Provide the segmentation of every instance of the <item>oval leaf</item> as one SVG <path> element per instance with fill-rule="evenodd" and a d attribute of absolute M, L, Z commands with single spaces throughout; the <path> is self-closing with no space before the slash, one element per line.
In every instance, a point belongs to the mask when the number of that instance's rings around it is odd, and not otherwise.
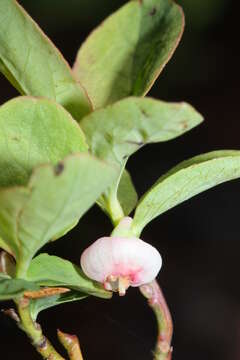
<path fill-rule="evenodd" d="M 80 120 L 83 116 L 91 111 L 90 103 L 85 91 L 75 79 L 71 69 L 61 54 L 31 18 L 15 0 L 1 0 L 0 25 L 0 70 L 17 89 L 23 95 L 43 96 L 56 101 L 65 107 L 73 116 L 76 120 Z"/>
<path fill-rule="evenodd" d="M 41 254 L 33 259 L 28 270 L 27 275 L 27 280 L 35 282 L 39 285 L 44 286 L 61 286 L 80 291 L 80 292 L 91 295 L 104 298 L 110 298 L 112 295 L 112 293 L 107 291 L 99 284 L 87 278 L 79 267 L 75 265 L 69 261 L 56 256 L 51 256 L 47 254 Z"/>
<path fill-rule="evenodd" d="M 67 158 L 55 168 L 50 165 L 41 166 L 35 170 L 27 188 L 19 187 L 4 189 L 0 190 L 0 235 L 11 248 L 16 258 L 17 264 L 17 273 L 18 277 L 24 277 L 29 263 L 36 252 L 51 239 L 54 238 L 76 222 L 94 203 L 104 190 L 113 182 L 117 175 L 117 172 L 115 168 L 95 158 L 88 154 L 81 154 L 71 156 Z"/>
<path fill-rule="evenodd" d="M 128 157 L 144 145 L 151 143 L 167 141 L 175 138 L 183 134 L 199 124 L 203 121 L 202 117 L 193 107 L 186 103 L 169 103 L 148 98 L 136 98 L 132 97 L 120 101 L 103 109 L 94 112 L 84 118 L 81 122 L 81 126 L 86 136 L 91 152 L 100 158 L 122 165 Z"/>
<path fill-rule="evenodd" d="M 133 98 L 135 97 L 122 100 L 101 110 L 96 111 L 83 119 L 80 124 L 86 135 L 92 153 L 101 158 L 119 164 L 121 169 L 119 174 L 119 178 L 111 188 L 98 202 L 102 209 L 109 214 L 115 224 L 122 216 L 127 215 L 134 209 L 137 197 L 136 192 L 129 178 L 127 179 L 123 171 L 128 157 L 144 145 L 153 142 L 160 142 L 169 140 L 181 135 L 199 124 L 203 119 L 201 115 L 193 108 L 189 105 L 185 103 L 168 103 L 147 98 Z M 124 188 L 124 192 L 123 197 L 121 187 L 119 190 L 119 185 Z M 118 199 L 120 201 L 123 211 L 119 205 Z M 121 179 L 122 173 L 126 179 Z"/>
<path fill-rule="evenodd" d="M 156 217 L 177 205 L 206 190 L 224 182 L 235 179 L 240 177 L 240 151 L 217 151 L 197 156 L 181 163 L 160 178 L 157 182 L 140 200 L 135 213 L 132 225 L 132 231 L 139 236 L 146 225 Z"/>
<path fill-rule="evenodd" d="M 64 108 L 52 101 L 45 99 L 40 99 L 28 97 L 19 97 L 9 101 L 0 107 L 0 186 L 20 185 L 26 184 L 28 180 L 33 168 L 40 164 L 50 162 L 54 164 L 61 160 L 68 155 L 74 153 L 87 151 L 88 147 L 85 141 L 84 135 L 78 124 Z"/>
<path fill-rule="evenodd" d="M 179 42 L 183 32 L 184 22 L 184 16 L 180 7 L 170 0 L 132 0 L 108 18 L 93 32 L 89 36 L 86 41 L 79 50 L 74 68 L 75 73 L 81 82 L 86 88 L 93 103 L 96 108 L 105 106 L 118 100 L 131 95 L 141 96 L 147 93 L 162 70 L 174 52 Z"/>

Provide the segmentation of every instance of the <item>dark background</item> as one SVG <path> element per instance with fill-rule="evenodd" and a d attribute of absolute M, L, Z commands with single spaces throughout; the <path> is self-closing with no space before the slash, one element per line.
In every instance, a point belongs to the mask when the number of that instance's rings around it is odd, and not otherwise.
<path fill-rule="evenodd" d="M 240 253 L 239 222 L 240 181 L 233 181 L 206 192 L 171 210 L 154 221 L 143 233 L 143 238 L 157 247 L 163 257 L 163 267 L 158 278 L 166 296 L 174 321 L 174 360 L 193 359 L 240 360 L 240 318 L 239 259 Z M 154 97 L 170 101 L 189 101 L 205 116 L 206 122 L 182 137 L 170 142 L 148 146 L 131 158 L 128 165 L 139 194 L 143 194 L 161 174 L 180 161 L 200 153 L 218 149 L 240 149 L 239 56 L 238 52 L 239 42 L 237 1 L 223 0 L 179 0 L 186 13 L 186 29 L 181 45 L 149 94 Z M 156 336 L 156 329 L 153 315 L 137 289 L 131 289 L 123 299 L 115 295 L 112 301 L 89 298 L 81 302 L 62 305 L 40 314 L 40 321 L 49 337 L 56 345 L 56 327 L 79 336 L 85 360 L 100 359 L 132 359 L 147 360 L 151 359 Z M 39 1 L 21 0 L 23 5 L 61 50 L 68 61 L 72 64 L 79 45 L 91 30 L 105 17 L 125 2 L 118 0 L 43 0 Z M 66 258 L 78 264 L 81 251 L 95 239 L 111 232 L 111 223 L 95 206 L 66 237 L 46 247 L 46 251 Z M 31 346 L 10 320 L 0 314 L 0 359 L 14 359 L 20 355 L 23 359 L 40 359 Z M 0 102 L 4 102 L 17 94 L 4 78 L 0 75 Z"/>

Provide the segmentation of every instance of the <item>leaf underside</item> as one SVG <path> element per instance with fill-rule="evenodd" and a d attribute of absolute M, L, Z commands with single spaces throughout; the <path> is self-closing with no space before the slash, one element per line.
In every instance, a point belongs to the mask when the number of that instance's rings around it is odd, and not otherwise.
<path fill-rule="evenodd" d="M 199 155 L 181 163 L 160 178 L 144 196 L 140 200 L 135 213 L 132 225 L 132 229 L 135 234 L 140 235 L 143 229 L 148 223 L 161 214 L 196 195 L 213 187 L 224 182 L 239 178 L 240 176 L 240 151 L 222 150 Z"/>

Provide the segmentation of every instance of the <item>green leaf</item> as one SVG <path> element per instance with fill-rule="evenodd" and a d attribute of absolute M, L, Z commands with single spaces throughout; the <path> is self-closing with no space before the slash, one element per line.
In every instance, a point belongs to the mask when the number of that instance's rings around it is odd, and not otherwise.
<path fill-rule="evenodd" d="M 168 103 L 147 98 L 136 98 L 132 97 L 120 101 L 103 109 L 94 112 L 84 118 L 81 122 L 81 126 L 85 134 L 92 153 L 101 158 L 120 165 L 121 171 L 123 171 L 128 157 L 144 145 L 149 143 L 166 141 L 177 137 L 196 126 L 203 120 L 202 116 L 193 108 L 189 105 L 185 103 Z M 121 173 L 120 171 L 119 178 L 107 193 L 98 200 L 98 203 L 104 211 L 108 213 L 112 219 L 116 224 L 122 216 L 127 215 L 135 206 L 136 196 L 136 192 L 129 178 L 125 175 L 125 179 L 121 180 Z M 122 189 L 118 190 L 119 180 Z M 124 215 L 119 204 L 118 199 L 124 211 Z"/>
<path fill-rule="evenodd" d="M 26 12 L 21 7 L 15 0 L 1 0 L 0 25 L 0 70 L 17 89 L 21 94 L 46 97 L 56 101 L 65 107 L 73 116 L 76 120 L 80 120 L 83 116 L 91 111 L 90 103 L 85 91 L 75 79 L 71 69 L 61 54 Z"/>
<path fill-rule="evenodd" d="M 83 133 L 79 126 L 65 109 L 51 100 L 28 97 L 19 97 L 9 101 L 0 107 L 0 186 L 21 185 L 26 184 L 32 172 L 32 169 L 38 165 L 49 162 L 55 164 L 69 154 L 87 151 L 88 147 Z"/>
<path fill-rule="evenodd" d="M 28 270 L 27 276 L 27 280 L 35 282 L 39 285 L 44 286 L 60 286 L 69 288 L 75 290 L 77 290 L 83 293 L 103 298 L 109 298 L 112 296 L 111 292 L 106 291 L 101 285 L 91 280 L 85 276 L 83 272 L 80 268 L 69 261 L 55 256 L 51 256 L 47 254 L 41 254 L 33 259 Z"/>
<path fill-rule="evenodd" d="M 94 112 L 84 118 L 81 122 L 81 126 L 86 136 L 91 152 L 100 158 L 122 165 L 130 155 L 146 144 L 171 140 L 185 133 L 202 122 L 203 118 L 193 107 L 186 103 L 169 103 L 148 98 L 136 98 L 132 97 L 120 101 L 103 109 Z"/>
<path fill-rule="evenodd" d="M 52 238 L 51 240 L 54 241 L 62 237 L 66 234 L 78 224 L 79 220 L 80 219 L 75 219 L 72 224 L 65 226 L 67 227 L 63 229 Z"/>
<path fill-rule="evenodd" d="M 33 291 L 39 290 L 39 286 L 38 286 L 32 282 L 27 281 L 20 279 L 10 279 L 0 275 L 0 300 L 6 300 L 13 299 L 21 295 L 26 291 L 28 290 Z"/>
<path fill-rule="evenodd" d="M 11 248 L 15 256 L 17 263 L 17 273 L 18 277 L 24 278 L 30 261 L 36 252 L 45 244 L 79 219 L 94 203 L 101 194 L 114 180 L 117 174 L 117 170 L 113 167 L 95 158 L 88 154 L 80 154 L 69 156 L 55 168 L 49 164 L 38 167 L 34 172 L 27 188 L 21 187 L 16 187 L 0 190 L 0 235 Z"/>
<path fill-rule="evenodd" d="M 93 31 L 79 50 L 74 68 L 75 73 L 87 91 L 96 108 L 105 106 L 118 100 L 132 95 L 141 96 L 147 93 L 162 70 L 173 54 L 179 42 L 183 32 L 184 22 L 184 15 L 181 8 L 173 2 L 169 0 L 132 0 L 108 18 L 94 31 Z"/>
<path fill-rule="evenodd" d="M 206 190 L 224 182 L 235 179 L 240 177 L 240 151 L 222 150 L 224 151 L 215 151 L 197 156 L 181 163 L 160 178 L 156 183 L 140 200 L 135 213 L 132 225 L 132 231 L 139 236 L 146 225 L 156 217 L 177 205 Z"/>
<path fill-rule="evenodd" d="M 86 298 L 88 295 L 82 293 L 77 291 L 71 291 L 63 294 L 59 294 L 47 297 L 39 298 L 40 299 L 31 300 L 30 304 L 30 308 L 31 316 L 34 321 L 36 321 L 39 313 L 44 310 L 55 306 L 58 305 L 69 302 L 82 300 Z"/>

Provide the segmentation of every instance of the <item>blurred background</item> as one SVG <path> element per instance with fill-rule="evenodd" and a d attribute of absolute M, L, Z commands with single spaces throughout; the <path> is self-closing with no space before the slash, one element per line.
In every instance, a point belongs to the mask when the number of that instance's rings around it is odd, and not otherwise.
<path fill-rule="evenodd" d="M 158 278 L 164 292 L 174 320 L 174 360 L 206 359 L 223 360 L 240 360 L 240 288 L 239 284 L 240 262 L 239 206 L 240 198 L 240 180 L 216 187 L 169 211 L 154 221 L 144 231 L 143 238 L 158 248 L 163 257 L 163 268 Z M 205 116 L 205 123 L 182 137 L 170 142 L 146 147 L 130 159 L 128 166 L 139 194 L 143 194 L 161 174 L 179 162 L 197 154 L 218 149 L 240 149 L 239 53 L 238 48 L 239 38 L 237 2 L 229 0 L 177 0 L 183 6 L 186 16 L 186 29 L 182 41 L 173 58 L 155 84 L 149 95 L 167 101 L 189 101 Z M 102 359 L 127 359 L 151 360 L 156 337 L 156 327 L 153 315 L 137 289 L 131 289 L 125 298 L 114 296 L 112 301 L 89 298 L 80 302 L 62 305 L 40 314 L 40 320 L 46 333 L 59 349 L 56 339 L 56 327 L 79 336 L 85 360 Z M 79 46 L 90 31 L 102 20 L 126 1 L 113 0 L 21 0 L 20 2 L 61 50 L 68 61 L 72 64 Z M 56 254 L 77 263 L 82 250 L 95 239 L 112 231 L 110 222 L 98 208 L 94 206 L 72 232 L 57 242 L 46 246 L 44 250 L 50 254 Z M 1 359 L 14 359 L 20 355 L 24 359 L 41 359 L 26 339 L 10 320 L 1 313 L 0 322 Z M 0 102 L 2 103 L 18 94 L 0 74 Z M 2 309 L 9 304 L 1 304 Z"/>

